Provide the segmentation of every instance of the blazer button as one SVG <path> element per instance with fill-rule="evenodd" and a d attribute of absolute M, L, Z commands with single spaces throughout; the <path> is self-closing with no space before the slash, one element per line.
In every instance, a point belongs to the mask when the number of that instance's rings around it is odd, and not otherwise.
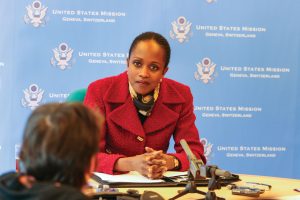
<path fill-rule="evenodd" d="M 106 151 L 109 155 L 110 154 L 112 153 L 110 149 L 106 149 Z"/>
<path fill-rule="evenodd" d="M 143 140 L 145 139 L 140 136 L 137 136 L 137 140 L 141 142 L 145 141 Z"/>

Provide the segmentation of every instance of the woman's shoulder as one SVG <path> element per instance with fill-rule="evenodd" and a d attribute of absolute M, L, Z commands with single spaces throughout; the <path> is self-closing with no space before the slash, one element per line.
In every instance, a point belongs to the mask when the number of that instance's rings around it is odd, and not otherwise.
<path fill-rule="evenodd" d="M 167 87 L 172 87 L 174 89 L 182 91 L 190 91 L 190 87 L 189 86 L 179 82 L 172 79 L 166 78 L 164 78 L 164 82 L 165 82 Z"/>
<path fill-rule="evenodd" d="M 186 102 L 191 100 L 192 98 L 192 94 L 190 89 L 189 86 L 174 80 L 166 78 L 164 78 L 164 79 L 161 86 L 162 86 L 162 90 L 161 90 L 164 95 L 163 94 L 164 101 L 169 102 L 169 101 L 173 103 L 176 101 L 177 102 Z"/>

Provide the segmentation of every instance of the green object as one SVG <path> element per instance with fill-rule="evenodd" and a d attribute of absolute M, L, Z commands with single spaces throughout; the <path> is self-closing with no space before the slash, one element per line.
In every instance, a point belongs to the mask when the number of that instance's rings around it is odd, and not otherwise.
<path fill-rule="evenodd" d="M 70 93 L 66 100 L 68 102 L 83 102 L 86 94 L 87 89 L 85 88 L 81 89 L 79 89 L 74 91 Z"/>

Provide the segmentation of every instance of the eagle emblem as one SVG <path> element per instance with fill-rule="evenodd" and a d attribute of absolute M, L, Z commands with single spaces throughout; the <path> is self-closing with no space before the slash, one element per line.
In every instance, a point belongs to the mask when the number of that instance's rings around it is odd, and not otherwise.
<path fill-rule="evenodd" d="M 31 24 L 35 27 L 40 27 L 40 26 L 45 24 L 45 19 L 46 13 L 48 8 L 42 5 L 43 4 L 39 1 L 34 1 L 32 4 L 27 6 L 26 8 L 27 12 L 24 17 L 24 20 L 26 24 Z"/>
<path fill-rule="evenodd" d="M 61 43 L 58 48 L 53 49 L 54 58 L 53 56 L 51 59 L 51 63 L 53 66 L 57 66 L 61 69 L 64 70 L 71 67 L 71 60 L 73 53 L 73 49 L 69 47 L 68 46 L 66 43 Z"/>
<path fill-rule="evenodd" d="M 208 160 L 212 153 L 212 150 L 213 144 L 209 143 L 207 139 L 205 138 L 201 138 L 200 142 L 201 142 L 204 148 L 204 155 L 207 159 Z"/>
<path fill-rule="evenodd" d="M 186 18 L 182 16 L 180 16 L 177 20 L 172 22 L 172 29 L 170 32 L 170 36 L 172 39 L 176 39 L 181 43 L 188 41 L 192 34 L 191 31 L 191 25 L 193 24 L 186 20 Z"/>
<path fill-rule="evenodd" d="M 204 83 L 206 84 L 213 80 L 213 75 L 215 71 L 216 65 L 209 59 L 211 58 L 206 58 L 202 59 L 202 62 L 197 64 L 197 69 L 198 69 L 194 74 L 194 76 L 196 80 L 200 80 Z"/>
<path fill-rule="evenodd" d="M 216 2 L 216 0 L 206 0 L 207 3 L 212 3 Z"/>
<path fill-rule="evenodd" d="M 44 90 L 40 89 L 37 84 L 32 84 L 29 87 L 24 90 L 23 89 L 24 97 L 21 101 L 23 106 L 24 107 L 28 107 L 32 109 L 30 110 L 33 110 L 38 106 L 42 99 L 43 98 Z"/>

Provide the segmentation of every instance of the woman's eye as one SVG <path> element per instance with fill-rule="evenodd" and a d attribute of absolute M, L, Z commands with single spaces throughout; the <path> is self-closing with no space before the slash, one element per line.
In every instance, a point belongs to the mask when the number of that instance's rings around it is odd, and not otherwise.
<path fill-rule="evenodd" d="M 150 67 L 151 71 L 157 71 L 159 69 L 157 65 L 151 65 Z"/>
<path fill-rule="evenodd" d="M 133 61 L 133 65 L 137 67 L 140 67 L 141 66 L 141 62 L 137 61 Z"/>

